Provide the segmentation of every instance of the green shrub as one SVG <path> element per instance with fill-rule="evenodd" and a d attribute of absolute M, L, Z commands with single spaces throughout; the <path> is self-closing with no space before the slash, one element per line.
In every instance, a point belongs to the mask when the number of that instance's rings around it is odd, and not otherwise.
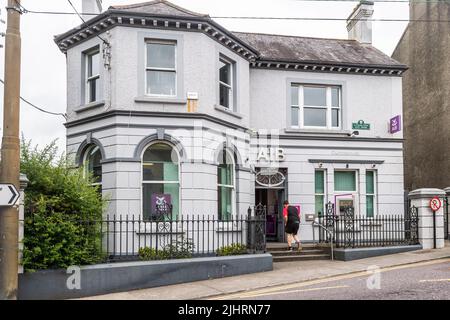
<path fill-rule="evenodd" d="M 220 256 L 225 256 L 238 255 L 247 254 L 247 249 L 245 245 L 236 243 L 226 246 L 224 246 L 218 249 L 217 251 L 217 255 Z"/>
<path fill-rule="evenodd" d="M 177 241 L 172 244 L 169 244 L 163 247 L 162 250 L 157 250 L 153 248 L 148 247 L 140 248 L 138 252 L 140 259 L 145 261 L 152 260 L 160 260 L 177 259 L 192 258 L 192 253 L 194 246 L 192 242 L 188 240 L 182 241 Z"/>
<path fill-rule="evenodd" d="M 63 156 L 57 157 L 57 148 L 54 142 L 40 150 L 36 147 L 32 148 L 31 143 L 22 140 L 21 149 L 21 172 L 27 175 L 29 183 L 25 191 L 25 202 L 24 241 L 23 262 L 25 270 L 30 271 L 39 269 L 58 268 L 65 268 L 71 265 L 91 264 L 103 261 L 104 257 L 101 248 L 101 239 L 100 224 L 95 222 L 101 219 L 105 202 L 100 197 L 97 188 L 92 186 L 92 177 L 85 176 L 82 168 L 76 168 Z"/>

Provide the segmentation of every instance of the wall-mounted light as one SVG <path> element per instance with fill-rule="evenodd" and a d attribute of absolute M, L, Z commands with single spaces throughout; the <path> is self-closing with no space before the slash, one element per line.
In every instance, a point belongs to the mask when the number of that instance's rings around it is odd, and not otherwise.
<path fill-rule="evenodd" d="M 319 168 L 321 168 L 323 167 L 323 163 L 319 163 L 318 167 L 319 165 Z"/>
<path fill-rule="evenodd" d="M 376 166 L 376 164 L 372 164 L 372 168 L 375 168 Z"/>
<path fill-rule="evenodd" d="M 348 169 L 349 168 L 349 164 L 346 164 L 346 168 Z"/>

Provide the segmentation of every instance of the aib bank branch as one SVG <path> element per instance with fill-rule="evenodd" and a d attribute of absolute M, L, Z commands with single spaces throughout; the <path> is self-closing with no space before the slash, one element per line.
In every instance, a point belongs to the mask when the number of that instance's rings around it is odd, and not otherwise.
<path fill-rule="evenodd" d="M 170 205 L 172 217 L 208 215 L 225 222 L 234 216 L 251 212 L 258 205 L 265 206 L 265 236 L 268 241 L 280 242 L 284 240 L 282 205 L 286 199 L 300 209 L 301 221 L 299 235 L 304 242 L 313 239 L 313 220 L 324 212 L 328 203 L 333 205 L 338 216 L 344 207 L 352 207 L 355 214 L 371 218 L 383 214 L 404 214 L 402 107 L 402 74 L 407 68 L 371 45 L 373 3 L 362 0 L 348 19 L 348 40 L 315 38 L 257 33 L 235 32 L 226 29 L 205 14 L 193 12 L 166 1 L 152 1 L 133 5 L 113 6 L 77 27 L 55 37 L 55 42 L 67 59 L 67 153 L 94 175 L 104 197 L 108 199 L 108 214 L 131 216 L 151 221 L 161 203 Z"/>

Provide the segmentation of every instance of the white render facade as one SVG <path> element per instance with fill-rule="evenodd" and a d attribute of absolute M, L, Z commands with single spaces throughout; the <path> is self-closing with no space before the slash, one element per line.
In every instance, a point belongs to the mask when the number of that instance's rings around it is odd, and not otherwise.
<path fill-rule="evenodd" d="M 281 203 L 287 199 L 291 204 L 300 206 L 301 215 L 300 238 L 305 241 L 312 240 L 312 218 L 324 210 L 324 203 L 331 202 L 339 209 L 339 205 L 353 205 L 357 214 L 372 216 L 380 214 L 404 214 L 403 161 L 403 132 L 389 133 L 389 120 L 402 112 L 402 74 L 404 67 L 400 65 L 317 61 L 273 61 L 265 57 L 258 49 L 214 23 L 206 16 L 192 14 L 164 1 L 155 1 L 144 5 L 144 12 L 126 7 L 112 8 L 78 28 L 57 37 L 56 41 L 67 56 L 67 152 L 80 166 L 89 159 L 88 152 L 99 152 L 102 194 L 108 199 L 108 214 L 133 215 L 144 218 L 153 194 L 171 194 L 170 200 L 177 215 L 210 215 L 220 218 L 230 214 L 247 214 L 249 208 L 260 203 L 266 205 L 276 225 L 268 236 L 270 240 L 282 241 Z M 171 147 L 173 164 L 164 168 L 165 181 L 146 181 L 147 170 L 152 173 L 152 160 L 145 160 L 148 149 L 165 150 L 162 144 Z M 149 44 L 173 45 L 175 53 L 169 67 L 161 70 L 149 64 Z M 165 81 L 173 76 L 169 95 L 151 95 L 152 71 Z M 231 179 L 226 183 L 220 180 L 220 160 L 223 149 L 231 159 Z M 98 52 L 98 75 L 93 75 L 89 55 Z M 223 61 L 230 63 L 227 81 L 221 78 Z M 369 130 L 351 128 L 361 120 L 371 126 Z M 95 95 L 90 97 L 89 81 L 95 81 Z M 314 107 L 304 103 L 308 100 L 325 102 Z M 167 6 L 171 14 L 162 15 L 159 6 Z M 274 181 L 259 178 L 270 173 Z M 221 106 L 228 92 L 226 106 Z M 231 91 L 226 89 L 229 80 Z"/>

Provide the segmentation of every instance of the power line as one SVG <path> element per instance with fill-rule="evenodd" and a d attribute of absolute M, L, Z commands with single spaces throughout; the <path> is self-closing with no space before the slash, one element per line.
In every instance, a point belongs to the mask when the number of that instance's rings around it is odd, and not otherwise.
<path fill-rule="evenodd" d="M 20 99 L 27 104 L 42 112 L 52 115 L 63 116 L 66 121 L 67 119 L 67 118 L 66 114 L 61 113 L 57 113 L 45 110 L 46 109 L 41 108 L 30 102 L 21 96 L 20 95 Z M 0 81 L 3 85 L 4 83 L 4 82 L 1 78 Z"/>
<path fill-rule="evenodd" d="M 250 16 L 211 16 L 211 18 L 216 19 L 256 20 L 280 20 L 307 21 L 348 21 L 348 18 L 339 18 L 317 17 L 272 17 Z M 381 18 L 377 19 L 373 18 L 371 19 L 351 19 L 351 21 L 359 21 L 361 20 L 375 22 L 412 22 L 435 23 L 443 23 L 450 22 L 450 20 L 436 19 L 395 19 Z M 25 10 L 24 13 L 40 14 L 59 15 L 99 15 L 92 13 L 84 13 L 58 12 L 39 11 L 35 11 Z M 297 1 L 349 1 L 351 0 L 294 0 Z M 106 40 L 98 36 L 102 41 L 106 42 Z"/>
<path fill-rule="evenodd" d="M 82 16 L 77 10 L 76 8 L 71 1 L 72 0 L 67 0 L 77 15 L 81 20 L 83 23 L 87 23 L 86 22 Z M 102 38 L 101 36 L 97 35 L 96 36 L 100 39 L 101 39 L 103 43 L 109 45 L 109 42 Z"/>

